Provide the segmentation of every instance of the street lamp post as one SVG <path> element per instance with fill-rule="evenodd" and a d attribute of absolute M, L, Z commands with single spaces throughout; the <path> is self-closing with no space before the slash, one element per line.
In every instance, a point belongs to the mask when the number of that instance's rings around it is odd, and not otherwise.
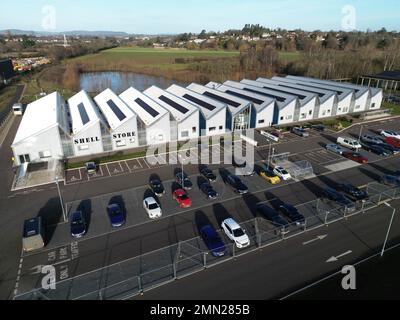
<path fill-rule="evenodd" d="M 383 256 L 388 239 L 390 231 L 393 221 L 396 212 L 396 208 L 392 207 L 391 205 L 386 202 L 384 202 L 385 205 L 390 208 L 394 210 L 393 211 L 389 225 L 386 235 L 385 239 L 381 253 L 381 257 Z"/>
<path fill-rule="evenodd" d="M 363 129 L 363 125 L 361 125 L 359 136 L 358 143 L 360 143 L 361 139 L 361 137 Z"/>
<path fill-rule="evenodd" d="M 178 156 L 180 160 L 181 164 L 181 173 L 182 185 L 183 190 L 184 188 L 184 181 L 185 183 L 184 178 L 183 163 L 183 159 L 181 154 L 179 153 L 178 152 Z"/>
<path fill-rule="evenodd" d="M 62 197 L 61 192 L 59 185 L 59 183 L 58 176 L 55 177 L 55 182 L 57 187 L 60 203 L 62 210 L 64 222 L 68 221 L 67 220 L 67 218 L 64 206 Z"/>

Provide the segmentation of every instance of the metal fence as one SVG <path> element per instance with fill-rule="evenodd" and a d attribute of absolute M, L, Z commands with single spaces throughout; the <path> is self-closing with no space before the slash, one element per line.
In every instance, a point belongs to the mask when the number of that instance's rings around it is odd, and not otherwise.
<path fill-rule="evenodd" d="M 250 246 L 239 250 L 233 243 L 228 240 L 221 230 L 218 231 L 225 243 L 226 251 L 225 255 L 221 257 L 216 257 L 209 251 L 200 237 L 191 239 L 102 268 L 88 273 L 58 282 L 55 290 L 36 289 L 32 291 L 18 295 L 14 299 L 23 300 L 33 299 L 92 300 L 127 299 L 151 289 L 193 274 L 222 263 L 226 263 L 237 257 L 309 231 L 364 212 L 378 206 L 384 202 L 400 198 L 400 187 L 390 187 L 377 183 L 372 183 L 367 186 L 369 196 L 367 200 L 355 202 L 350 206 L 342 206 L 327 200 L 319 199 L 297 206 L 298 211 L 305 217 L 305 222 L 301 224 L 292 223 L 288 227 L 288 233 L 280 232 L 281 228 L 275 228 L 265 219 L 257 217 L 241 224 L 250 238 Z"/>

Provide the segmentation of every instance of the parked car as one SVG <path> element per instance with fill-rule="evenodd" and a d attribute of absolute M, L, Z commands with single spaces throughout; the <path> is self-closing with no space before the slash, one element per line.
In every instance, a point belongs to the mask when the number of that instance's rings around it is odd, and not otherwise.
<path fill-rule="evenodd" d="M 178 189 L 173 192 L 173 199 L 175 199 L 178 203 L 180 207 L 185 208 L 192 206 L 191 205 L 191 200 L 187 192 L 183 189 Z"/>
<path fill-rule="evenodd" d="M 292 178 L 289 172 L 285 169 L 282 167 L 278 166 L 273 169 L 273 173 L 279 177 L 284 181 L 289 180 Z"/>
<path fill-rule="evenodd" d="M 200 185 L 200 190 L 206 195 L 208 199 L 214 200 L 217 199 L 218 195 L 218 194 L 214 189 L 209 182 L 205 182 Z"/>
<path fill-rule="evenodd" d="M 301 137 L 309 137 L 309 133 L 304 129 L 299 127 L 295 127 L 291 129 L 291 132 Z"/>
<path fill-rule="evenodd" d="M 327 144 L 326 147 L 327 150 L 341 155 L 342 155 L 344 151 L 345 153 L 345 149 L 344 149 L 336 144 Z"/>
<path fill-rule="evenodd" d="M 361 155 L 360 153 L 356 152 L 343 152 L 343 154 L 342 155 L 347 158 L 356 162 L 361 163 L 359 164 L 364 164 L 368 163 L 368 158 L 365 158 L 367 157 Z"/>
<path fill-rule="evenodd" d="M 275 130 L 268 133 L 270 133 L 270 134 L 278 138 L 283 138 L 283 133 L 279 132 L 281 131 Z"/>
<path fill-rule="evenodd" d="M 200 234 L 204 242 L 207 247 L 211 252 L 212 255 L 216 257 L 220 257 L 225 255 L 226 251 L 225 245 L 221 238 L 216 231 L 211 225 L 204 225 L 200 230 Z"/>
<path fill-rule="evenodd" d="M 289 204 L 281 204 L 279 207 L 279 209 L 283 215 L 287 217 L 291 222 L 296 223 L 296 225 L 305 225 L 305 219 L 303 215 L 298 212 L 297 208 Z"/>
<path fill-rule="evenodd" d="M 385 130 L 381 129 L 379 132 L 382 136 L 386 137 L 390 137 L 398 139 L 400 139 L 400 133 L 392 130 Z"/>
<path fill-rule="evenodd" d="M 260 170 L 258 173 L 260 176 L 261 177 L 267 181 L 272 184 L 277 184 L 281 182 L 281 179 L 275 174 L 271 171 L 269 170 Z"/>
<path fill-rule="evenodd" d="M 326 128 L 324 125 L 320 124 L 316 125 L 312 125 L 311 128 L 319 132 L 324 132 Z"/>
<path fill-rule="evenodd" d="M 38 217 L 28 219 L 24 221 L 22 245 L 24 252 L 28 252 L 41 249 L 45 246 L 44 237 L 44 230 L 42 221 L 42 217 L 38 216 Z"/>
<path fill-rule="evenodd" d="M 267 220 L 275 227 L 279 229 L 277 229 L 280 234 L 285 234 L 289 232 L 289 223 L 279 215 L 279 213 L 270 207 L 263 203 L 258 203 L 256 206 L 257 211 Z"/>
<path fill-rule="evenodd" d="M 96 166 L 95 162 L 91 161 L 92 162 L 86 162 L 85 165 L 86 172 L 90 175 L 96 173 L 97 171 L 97 164 Z"/>
<path fill-rule="evenodd" d="M 361 144 L 364 150 L 374 153 L 381 156 L 389 156 L 390 154 L 390 152 L 386 149 L 385 149 L 378 145 L 363 143 L 365 142 L 361 142 Z"/>
<path fill-rule="evenodd" d="M 175 177 L 178 184 L 179 183 L 182 187 L 183 189 L 187 190 L 191 190 L 193 186 L 193 185 L 190 179 L 185 172 L 178 172 Z"/>
<path fill-rule="evenodd" d="M 154 219 L 161 218 L 162 215 L 162 211 L 159 204 L 158 203 L 155 198 L 152 197 L 148 197 L 143 200 L 143 206 L 148 215 L 150 219 Z"/>
<path fill-rule="evenodd" d="M 383 148 L 384 149 L 385 149 L 391 154 L 398 154 L 400 153 L 400 149 L 395 147 L 391 145 L 386 143 L 383 143 L 378 145 Z"/>
<path fill-rule="evenodd" d="M 344 207 L 344 211 L 348 213 L 354 212 L 356 209 L 355 204 L 348 198 L 343 194 L 330 187 L 326 187 L 322 192 L 324 197 L 339 204 Z"/>
<path fill-rule="evenodd" d="M 240 194 L 246 194 L 248 191 L 248 187 L 242 182 L 240 178 L 234 175 L 229 175 L 227 178 L 227 182 L 235 191 L 236 192 Z"/>
<path fill-rule="evenodd" d="M 210 182 L 215 182 L 217 178 L 215 174 L 207 167 L 205 167 L 201 169 L 200 173 Z"/>
<path fill-rule="evenodd" d="M 400 148 L 400 139 L 398 139 L 391 137 L 385 137 L 385 143 L 386 143 L 396 148 Z"/>
<path fill-rule="evenodd" d="M 340 191 L 346 194 L 351 200 L 356 200 L 354 201 L 361 200 L 365 200 L 368 198 L 368 194 L 364 191 L 353 185 L 349 183 L 342 183 L 344 184 L 339 184 L 336 189 L 340 192 Z"/>
<path fill-rule="evenodd" d="M 381 177 L 380 178 L 379 182 L 388 186 L 395 187 L 400 187 L 400 176 L 392 175 L 384 175 Z"/>
<path fill-rule="evenodd" d="M 125 217 L 123 212 L 121 208 L 118 204 L 111 204 L 107 206 L 107 211 L 110 222 L 113 228 L 114 227 L 118 227 L 122 226 L 125 222 Z"/>
<path fill-rule="evenodd" d="M 165 193 L 165 189 L 163 186 L 162 182 L 158 179 L 152 179 L 151 181 L 150 179 L 149 185 L 154 194 L 158 197 L 160 197 L 164 195 Z"/>
<path fill-rule="evenodd" d="M 84 215 L 82 211 L 77 211 L 73 213 L 72 214 L 70 220 L 70 230 L 72 237 L 76 238 L 80 238 L 84 236 L 86 234 L 87 230 L 87 226 Z"/>
<path fill-rule="evenodd" d="M 374 136 L 366 134 L 361 137 L 361 141 L 366 142 L 364 143 L 378 144 L 382 144 L 383 142 L 381 138 L 377 136 Z"/>
<path fill-rule="evenodd" d="M 229 239 L 233 241 L 238 248 L 244 248 L 250 245 L 250 240 L 246 233 L 246 232 L 234 219 L 230 218 L 227 218 L 229 219 L 225 219 L 222 223 L 221 226 L 223 230 Z"/>
<path fill-rule="evenodd" d="M 362 147 L 358 141 L 354 139 L 345 137 L 338 137 L 337 140 L 337 144 L 341 145 L 352 150 L 357 150 L 361 148 Z"/>

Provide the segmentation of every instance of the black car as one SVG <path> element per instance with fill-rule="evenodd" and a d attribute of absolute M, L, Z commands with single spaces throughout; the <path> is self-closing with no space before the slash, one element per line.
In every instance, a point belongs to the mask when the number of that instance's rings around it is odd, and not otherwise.
<path fill-rule="evenodd" d="M 343 194 L 333 189 L 328 187 L 328 188 L 323 189 L 323 196 L 328 199 L 332 201 L 336 202 L 344 207 L 345 207 L 346 212 L 351 212 L 355 211 L 356 208 L 353 202 Z"/>
<path fill-rule="evenodd" d="M 279 215 L 279 213 L 265 204 L 264 203 L 260 203 L 256 205 L 256 207 L 257 211 L 267 220 L 274 226 L 278 228 L 278 229 L 281 234 L 285 234 L 289 232 L 289 223 Z"/>
<path fill-rule="evenodd" d="M 393 187 L 400 187 L 400 176 L 396 175 L 382 175 L 384 176 L 380 177 L 379 182 L 386 185 Z"/>
<path fill-rule="evenodd" d="M 208 199 L 214 200 L 218 197 L 218 193 L 214 190 L 210 183 L 206 182 L 200 185 L 200 190 L 206 195 Z"/>
<path fill-rule="evenodd" d="M 381 156 L 388 156 L 392 154 L 386 149 L 382 147 L 375 144 L 366 143 L 361 141 L 360 143 L 364 150 L 374 153 Z"/>
<path fill-rule="evenodd" d="M 312 125 L 311 128 L 315 130 L 320 132 L 324 132 L 326 128 L 324 125 L 320 124 L 316 125 Z"/>
<path fill-rule="evenodd" d="M 206 167 L 205 167 L 201 169 L 200 172 L 209 182 L 215 182 L 217 178 L 215 174 L 210 169 Z"/>
<path fill-rule="evenodd" d="M 279 207 L 279 209 L 282 213 L 284 215 L 292 222 L 296 223 L 296 225 L 304 225 L 305 223 L 305 219 L 303 215 L 299 213 L 297 209 L 293 206 L 289 204 L 281 204 Z"/>
<path fill-rule="evenodd" d="M 175 177 L 176 177 L 176 181 L 184 188 L 182 189 L 188 190 L 192 189 L 193 185 L 191 181 L 185 172 L 181 172 L 177 173 Z"/>
<path fill-rule="evenodd" d="M 343 183 L 345 184 L 339 184 L 337 187 L 337 191 L 341 191 L 345 193 L 350 199 L 357 200 L 365 200 L 368 198 L 368 194 L 364 191 L 360 190 L 360 189 L 353 185 L 348 183 Z"/>
<path fill-rule="evenodd" d="M 75 238 L 80 238 L 85 235 L 85 234 L 87 230 L 87 225 L 82 211 L 76 211 L 71 215 L 70 224 L 70 229 L 71 235 Z"/>
<path fill-rule="evenodd" d="M 380 147 L 387 150 L 390 154 L 399 154 L 400 150 L 400 149 L 393 146 L 389 144 L 385 143 L 382 143 L 378 145 L 380 146 Z"/>
<path fill-rule="evenodd" d="M 165 190 L 162 183 L 159 179 L 153 179 L 149 181 L 149 185 L 151 189 L 154 193 L 156 196 L 161 197 L 164 193 L 165 195 Z"/>
<path fill-rule="evenodd" d="M 248 192 L 248 188 L 240 179 L 240 178 L 234 175 L 229 175 L 226 180 L 234 189 L 235 191 L 236 192 L 240 194 L 245 194 Z"/>

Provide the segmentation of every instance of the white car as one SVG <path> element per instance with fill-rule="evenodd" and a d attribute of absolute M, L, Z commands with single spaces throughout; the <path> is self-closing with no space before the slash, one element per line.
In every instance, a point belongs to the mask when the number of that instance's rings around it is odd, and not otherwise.
<path fill-rule="evenodd" d="M 149 197 L 143 200 L 143 206 L 147 213 L 150 219 L 156 219 L 161 217 L 162 215 L 162 211 L 157 201 L 153 197 Z"/>
<path fill-rule="evenodd" d="M 282 167 L 278 166 L 273 169 L 273 173 L 279 177 L 283 180 L 286 181 L 291 179 L 292 178 L 289 172 L 285 169 Z"/>
<path fill-rule="evenodd" d="M 240 227 L 240 226 L 236 221 L 231 218 L 227 218 L 229 219 L 225 219 L 222 223 L 221 226 L 228 238 L 233 241 L 238 248 L 244 248 L 250 245 L 250 240 L 244 229 Z"/>
<path fill-rule="evenodd" d="M 337 140 L 337 144 L 345 147 L 355 151 L 362 148 L 361 144 L 356 140 L 352 138 L 344 137 L 338 137 Z"/>
<path fill-rule="evenodd" d="M 379 132 L 382 136 L 386 137 L 397 138 L 395 139 L 400 139 L 400 133 L 398 132 L 393 131 L 389 130 L 380 130 Z"/>

